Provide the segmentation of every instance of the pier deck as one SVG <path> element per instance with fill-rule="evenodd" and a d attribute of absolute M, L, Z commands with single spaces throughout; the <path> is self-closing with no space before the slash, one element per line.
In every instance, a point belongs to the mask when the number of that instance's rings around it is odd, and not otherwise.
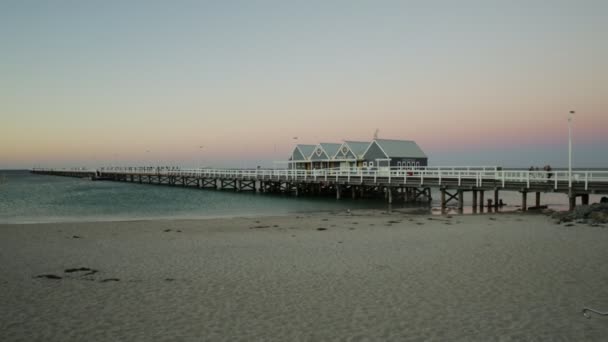
<path fill-rule="evenodd" d="M 444 208 L 451 200 L 457 201 L 459 209 L 463 207 L 463 192 L 472 192 L 473 207 L 484 206 L 484 192 L 489 191 L 493 192 L 493 198 L 488 198 L 488 206 L 499 206 L 499 191 L 514 191 L 522 193 L 522 209 L 527 210 L 527 193 L 536 193 L 536 207 L 540 207 L 540 194 L 550 192 L 567 194 L 570 200 L 570 209 L 574 208 L 576 198 L 580 196 L 582 204 L 588 204 L 590 194 L 608 194 L 608 171 L 582 170 L 573 171 L 571 175 L 566 171 L 549 171 L 505 170 L 499 168 L 475 167 L 393 169 L 330 169 L 308 170 L 278 169 L 172 169 L 148 167 L 108 167 L 94 170 L 86 169 L 33 169 L 33 173 L 152 184 L 186 186 L 190 187 L 223 189 L 239 191 L 281 192 L 296 195 L 330 193 L 339 198 L 345 194 L 354 197 L 367 197 L 371 194 L 383 196 L 391 203 L 394 196 L 404 200 L 431 199 L 431 187 L 441 190 L 441 203 Z"/>

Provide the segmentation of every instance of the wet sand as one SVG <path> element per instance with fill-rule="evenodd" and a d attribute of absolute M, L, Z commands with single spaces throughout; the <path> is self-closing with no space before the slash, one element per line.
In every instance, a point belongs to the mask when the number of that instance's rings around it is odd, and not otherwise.
<path fill-rule="evenodd" d="M 0 341 L 218 340 L 372 340 L 417 341 L 421 340 L 454 341 L 524 340 L 539 341 L 604 340 L 608 334 L 608 317 L 583 318 L 580 310 L 587 305 L 608 312 L 608 228 L 583 225 L 562 226 L 541 215 L 505 214 L 426 216 L 370 211 L 292 216 L 184 221 L 153 221 L 12 225 L 0 225 Z"/>

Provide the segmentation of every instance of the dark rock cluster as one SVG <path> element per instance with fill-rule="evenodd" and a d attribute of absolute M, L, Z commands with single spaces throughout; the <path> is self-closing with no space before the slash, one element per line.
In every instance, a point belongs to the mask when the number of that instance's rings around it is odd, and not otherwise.
<path fill-rule="evenodd" d="M 603 197 L 601 203 L 595 203 L 591 205 L 584 205 L 576 206 L 573 211 L 565 212 L 551 212 L 551 217 L 555 219 L 557 224 L 568 222 L 585 223 L 595 225 L 608 223 L 608 198 L 606 202 Z"/>

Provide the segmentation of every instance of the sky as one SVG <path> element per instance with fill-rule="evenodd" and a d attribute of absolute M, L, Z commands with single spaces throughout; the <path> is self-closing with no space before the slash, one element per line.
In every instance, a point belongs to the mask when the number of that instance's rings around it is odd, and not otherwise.
<path fill-rule="evenodd" d="M 12 168 L 129 165 L 166 165 L 232 167 L 272 166 L 287 159 L 296 143 L 341 142 L 345 140 L 370 140 L 377 128 L 380 138 L 415 140 L 427 154 L 431 165 L 496 165 L 516 167 L 551 164 L 554 168 L 567 165 L 568 111 L 576 110 L 572 127 L 574 167 L 608 167 L 608 1 L 465 1 L 201 1 L 0 0 L 0 169 Z"/>

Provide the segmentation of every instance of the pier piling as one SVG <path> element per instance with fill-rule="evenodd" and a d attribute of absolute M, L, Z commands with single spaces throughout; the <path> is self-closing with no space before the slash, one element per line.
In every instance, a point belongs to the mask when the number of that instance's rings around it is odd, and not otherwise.
<path fill-rule="evenodd" d="M 477 190 L 473 190 L 472 193 L 472 205 L 473 211 L 476 211 L 477 209 L 477 201 L 478 197 Z"/>

